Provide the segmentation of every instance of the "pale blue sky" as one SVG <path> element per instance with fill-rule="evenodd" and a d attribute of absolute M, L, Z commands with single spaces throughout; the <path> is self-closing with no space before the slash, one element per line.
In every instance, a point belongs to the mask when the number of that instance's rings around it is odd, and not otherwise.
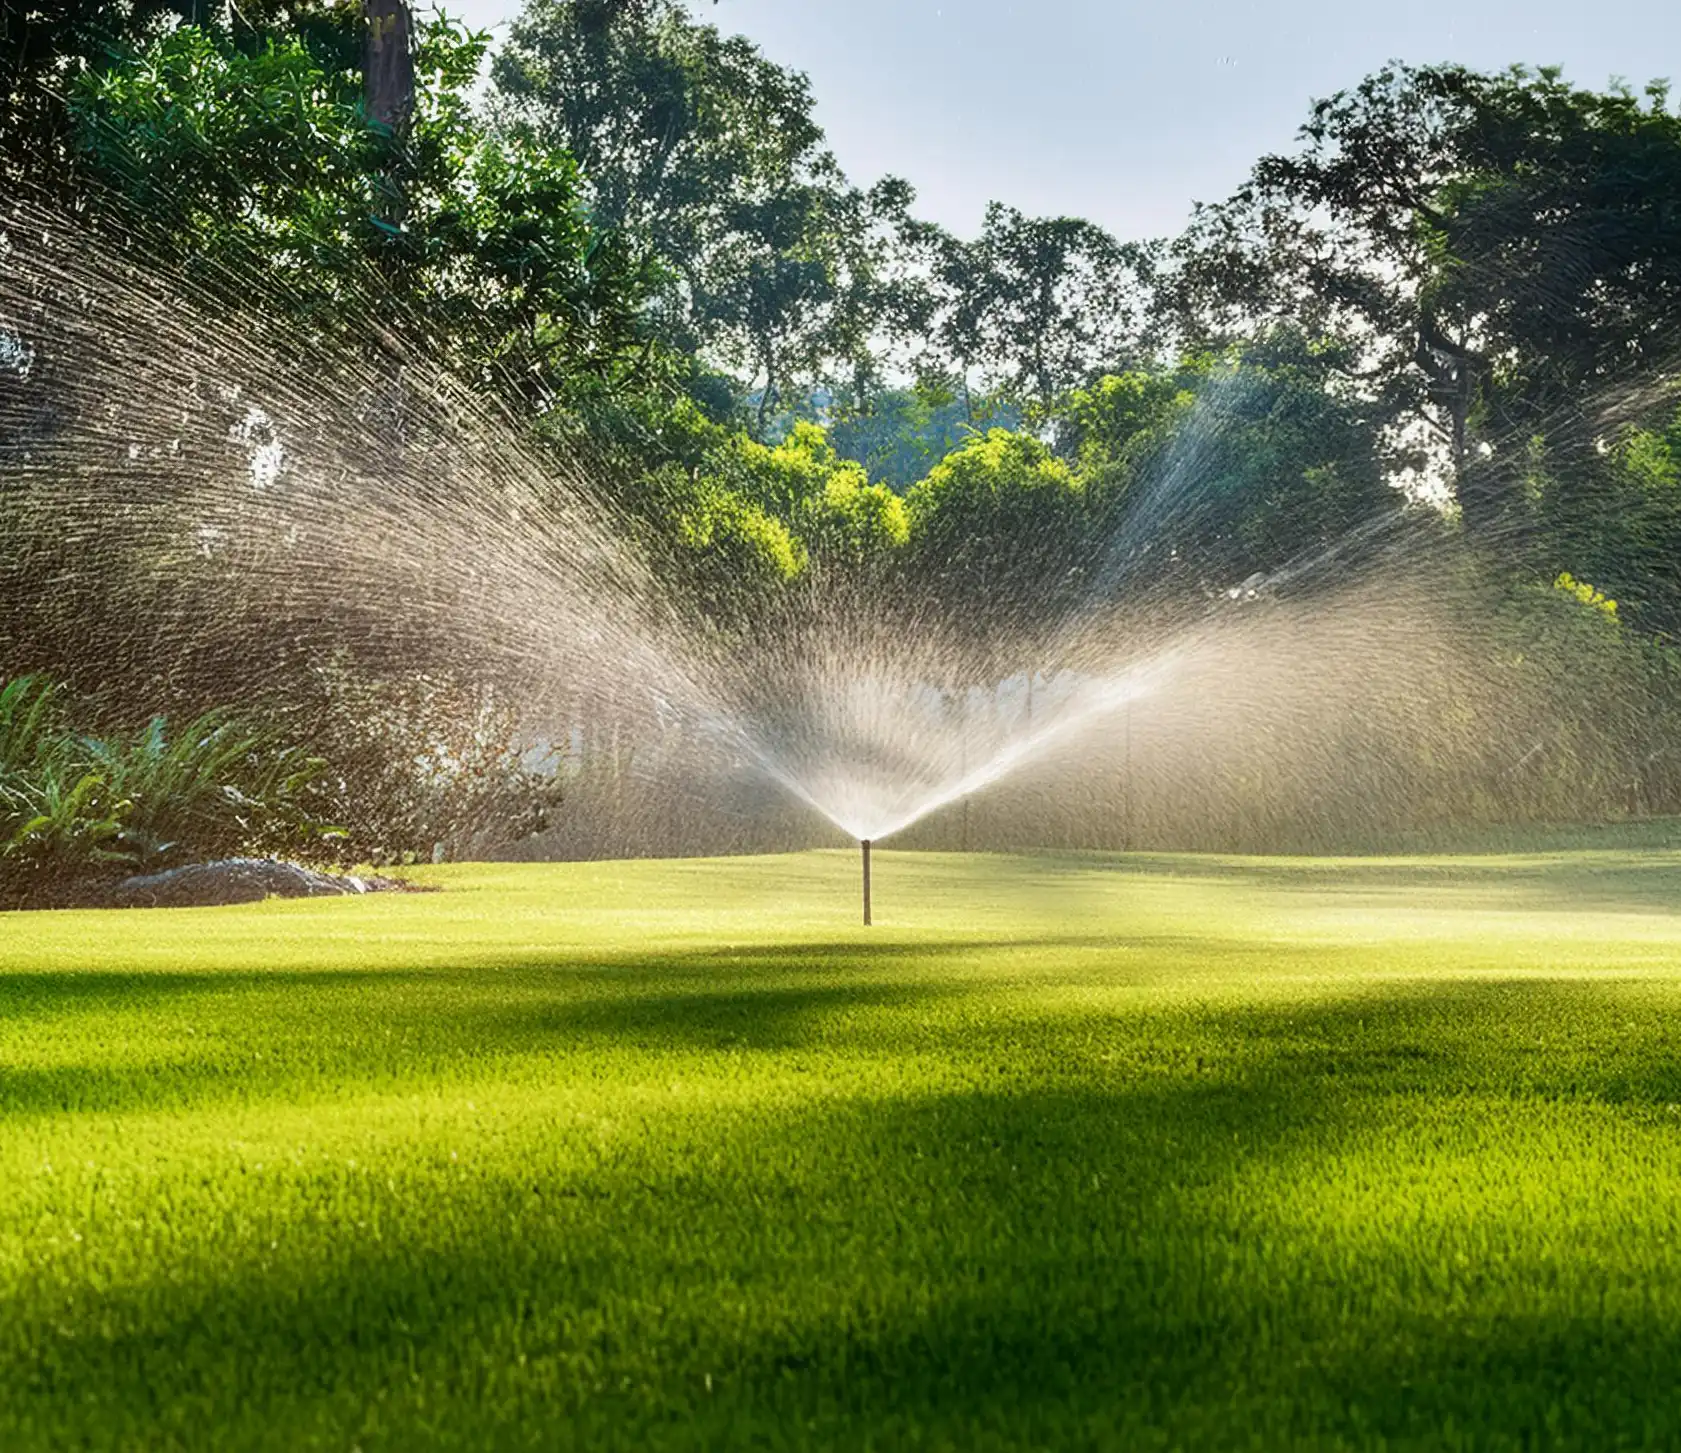
<path fill-rule="evenodd" d="M 1353 0 L 1281 0 L 1269 5 L 1226 0 L 1141 5 L 1085 0 L 723 0 L 694 7 L 709 20 L 752 37 L 773 58 L 810 75 L 821 121 L 843 166 L 859 183 L 895 171 L 918 187 L 921 215 L 972 234 L 988 199 L 1005 200 L 1032 212 L 1088 215 L 1125 238 L 1177 231 L 1194 200 L 1218 200 L 1239 183 L 1259 153 L 1288 146 L 1312 99 L 1350 85 L 1391 57 L 1498 68 L 1515 61 L 1563 64 L 1570 79 L 1598 87 L 1618 75 L 1638 85 L 1658 75 L 1681 81 L 1681 0 L 1422 0 L 1374 6 Z M 445 0 L 445 9 L 492 28 L 518 9 L 518 0 Z"/>

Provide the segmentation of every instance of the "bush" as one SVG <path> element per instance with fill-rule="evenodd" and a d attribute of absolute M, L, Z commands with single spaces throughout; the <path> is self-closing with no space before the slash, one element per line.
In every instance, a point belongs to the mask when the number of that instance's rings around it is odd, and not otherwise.
<path fill-rule="evenodd" d="M 567 786 L 558 764 L 559 744 L 534 736 L 510 701 L 486 687 L 440 674 L 419 673 L 400 680 L 376 678 L 338 662 L 319 668 L 306 736 L 321 747 L 332 764 L 310 783 L 306 801 L 344 830 L 333 842 L 342 860 L 387 865 L 427 861 L 439 853 L 451 859 L 491 855 L 551 827 Z"/>
<path fill-rule="evenodd" d="M 57 886 L 136 872 L 153 872 L 190 861 L 245 852 L 306 851 L 334 834 L 306 806 L 306 791 L 326 764 L 285 739 L 278 732 L 223 711 L 207 712 L 173 732 L 164 716 L 153 717 L 138 733 L 90 735 L 73 732 L 66 718 L 66 693 L 50 678 L 24 675 L 0 686 L 0 897 L 22 902 Z"/>

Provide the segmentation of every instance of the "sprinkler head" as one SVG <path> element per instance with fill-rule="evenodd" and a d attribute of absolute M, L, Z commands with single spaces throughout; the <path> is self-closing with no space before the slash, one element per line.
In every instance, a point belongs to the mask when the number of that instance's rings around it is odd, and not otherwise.
<path fill-rule="evenodd" d="M 871 890 L 871 852 L 872 844 L 869 839 L 861 839 L 862 882 L 863 904 L 863 922 L 865 926 L 870 926 L 872 922 Z"/>

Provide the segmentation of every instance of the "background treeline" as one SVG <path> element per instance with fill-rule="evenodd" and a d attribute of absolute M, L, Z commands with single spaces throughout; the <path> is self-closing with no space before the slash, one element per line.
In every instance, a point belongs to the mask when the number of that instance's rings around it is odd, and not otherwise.
<path fill-rule="evenodd" d="M 262 279 L 247 299 L 315 337 L 374 352 L 394 334 L 511 404 L 533 440 L 596 473 L 691 608 L 744 631 L 820 578 L 859 580 L 891 600 L 898 579 L 992 610 L 1063 612 L 1104 587 L 1103 562 L 1157 551 L 1157 572 L 1214 595 L 1326 550 L 1403 509 L 1415 586 L 1476 572 L 1475 608 L 1517 661 L 1534 631 L 1620 673 L 1599 724 L 1578 696 L 1555 692 L 1545 710 L 1580 714 L 1547 760 L 1548 792 L 1506 790 L 1505 742 L 1439 813 L 1585 815 L 1680 806 L 1663 772 L 1681 600 L 1681 119 L 1665 88 L 1584 90 L 1552 71 L 1392 66 L 1312 108 L 1292 153 L 1259 159 L 1247 184 L 1170 239 L 1121 241 L 1081 218 L 1037 218 L 995 202 L 976 237 L 960 238 L 917 217 L 914 187 L 898 177 L 857 185 L 827 150 L 806 79 L 671 0 L 532 0 L 502 46 L 389 0 L 350 5 L 70 0 L 47 13 L 8 5 L 0 38 L 0 180 L 73 213 L 91 234 L 136 237 L 186 277 Z M 343 788 L 319 822 L 359 822 L 342 851 L 399 855 L 454 841 L 485 809 L 457 780 L 396 783 L 389 764 L 324 774 Z M 144 702 L 81 642 L 55 641 L 16 610 L 0 630 L 0 677 L 47 670 L 103 721 L 197 714 L 221 703 L 216 681 L 154 681 Z M 0 803 L 0 846 L 42 817 L 15 773 Z M 457 754 L 483 782 L 520 757 L 480 741 Z M 13 602 L 47 589 L 14 556 L 3 584 Z"/>

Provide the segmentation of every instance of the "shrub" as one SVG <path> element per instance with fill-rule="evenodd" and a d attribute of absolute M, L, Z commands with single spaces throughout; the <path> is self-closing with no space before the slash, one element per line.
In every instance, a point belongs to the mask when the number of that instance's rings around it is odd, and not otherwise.
<path fill-rule="evenodd" d="M 247 722 L 227 711 L 211 711 L 172 731 L 165 717 L 155 716 L 138 733 L 93 735 L 75 733 L 66 721 L 66 693 L 48 677 L 22 676 L 0 685 L 0 888 L 8 900 L 26 899 L 45 886 L 134 872 L 155 871 L 188 861 L 237 853 L 303 851 L 333 834 L 306 806 L 306 790 L 326 765 L 269 727 Z"/>

